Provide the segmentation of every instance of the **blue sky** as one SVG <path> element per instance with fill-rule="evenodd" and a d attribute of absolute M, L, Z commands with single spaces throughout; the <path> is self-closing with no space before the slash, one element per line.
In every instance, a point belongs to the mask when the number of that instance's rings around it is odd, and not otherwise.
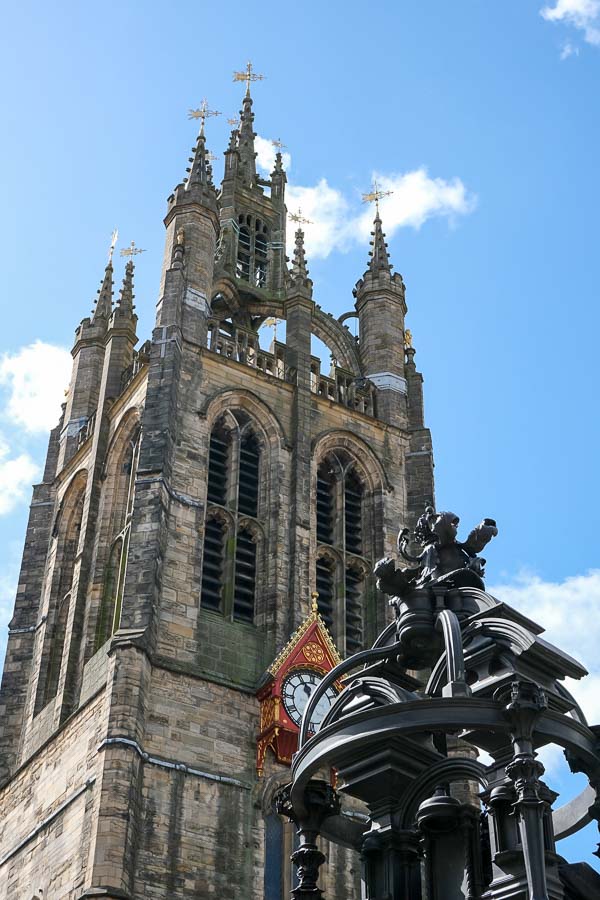
<path fill-rule="evenodd" d="M 165 199 L 182 176 L 196 132 L 186 113 L 204 97 L 223 115 L 207 123 L 208 145 L 220 156 L 243 94 L 230 75 L 250 58 L 266 79 L 252 90 L 262 161 L 268 162 L 271 139 L 282 138 L 289 155 L 290 208 L 300 205 L 314 224 L 306 227 L 309 262 L 317 302 L 337 315 L 352 307 L 352 288 L 366 267 L 369 229 L 360 197 L 375 175 L 392 194 L 380 207 L 393 262 L 407 283 L 408 319 L 424 378 L 427 422 L 433 431 L 438 507 L 456 510 L 467 529 L 485 514 L 497 518 L 501 534 L 488 549 L 488 580 L 494 591 L 549 626 L 547 636 L 581 659 L 593 673 L 582 693 L 592 721 L 600 721 L 598 502 L 597 346 L 599 268 L 597 216 L 600 205 L 598 88 L 600 72 L 600 0 L 512 0 L 505 3 L 387 0 L 371 10 L 355 2 L 221 5 L 180 0 L 176 3 L 12 4 L 2 12 L 0 67 L 4 129 L 0 158 L 4 179 L 0 242 L 3 264 L 3 326 L 0 342 L 0 615 L 3 633 L 10 617 L 32 481 L 40 475 L 48 429 L 69 376 L 64 364 L 76 325 L 90 310 L 103 272 L 110 233 L 118 225 L 121 247 L 133 240 L 147 251 L 136 260 L 136 295 L 142 340 L 150 335 L 161 264 Z M 587 858 L 596 837 L 591 828 L 558 847 L 570 858 Z M 549 782 L 569 796 L 565 769 L 549 754 Z"/>

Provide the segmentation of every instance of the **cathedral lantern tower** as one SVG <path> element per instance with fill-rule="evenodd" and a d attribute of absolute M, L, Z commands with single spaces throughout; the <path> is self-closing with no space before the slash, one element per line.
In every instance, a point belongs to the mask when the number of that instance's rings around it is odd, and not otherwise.
<path fill-rule="evenodd" d="M 286 781 L 295 732 L 290 726 L 285 752 L 261 718 L 261 704 L 276 698 L 267 674 L 291 639 L 312 615 L 332 661 L 371 644 L 389 615 L 370 574 L 377 558 L 393 554 L 399 525 L 411 524 L 433 498 L 432 442 L 423 422 L 421 380 L 406 340 L 404 284 L 392 273 L 378 215 L 370 266 L 356 289 L 356 305 L 337 318 L 320 306 L 299 227 L 286 259 L 286 176 L 280 151 L 269 179 L 257 174 L 252 84 L 260 78 L 249 68 L 237 79 L 247 83 L 240 116 L 225 152 L 221 189 L 214 184 L 205 124 L 213 113 L 205 102 L 194 112 L 201 125 L 187 175 L 167 199 L 165 247 L 154 332 L 138 349 L 133 301 L 133 247 L 118 300 L 113 304 L 114 264 L 110 260 L 93 318 L 84 320 L 77 333 L 71 384 L 61 425 L 52 434 L 43 483 L 35 487 L 0 697 L 0 896 L 121 900 L 189 900 L 211 896 L 279 900 L 289 895 L 291 836 L 271 810 L 272 795 Z M 351 850 L 332 846 L 323 885 L 330 900 L 360 898 L 360 865 Z M 300 703 L 304 662 L 314 677 L 328 668 L 304 652 L 292 660 L 294 703 Z M 285 339 L 263 344 L 263 323 L 273 317 L 286 321 Z M 331 350 L 331 367 L 311 352 L 313 335 Z M 358 341 L 344 324 L 349 315 L 360 319 Z"/>

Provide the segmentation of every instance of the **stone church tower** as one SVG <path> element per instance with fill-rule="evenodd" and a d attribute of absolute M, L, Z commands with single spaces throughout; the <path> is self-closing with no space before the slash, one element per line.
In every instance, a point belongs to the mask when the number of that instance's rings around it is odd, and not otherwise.
<path fill-rule="evenodd" d="M 341 656 L 371 643 L 388 615 L 369 574 L 375 559 L 394 553 L 398 525 L 411 523 L 433 497 L 432 441 L 423 421 L 422 382 L 409 341 L 405 349 L 405 288 L 400 274 L 393 274 L 378 212 L 368 268 L 354 289 L 355 303 L 337 320 L 314 299 L 300 229 L 291 266 L 286 262 L 286 178 L 280 152 L 269 180 L 256 174 L 252 100 L 248 90 L 227 150 L 221 189 L 214 186 L 202 127 L 187 176 L 167 200 L 165 251 L 154 332 L 137 351 L 132 259 L 114 303 L 112 262 L 107 265 L 92 318 L 83 319 L 75 334 L 72 375 L 62 418 L 51 434 L 43 480 L 34 490 L 0 697 L 0 897 L 21 900 L 68 898 L 278 900 L 289 895 L 291 835 L 271 811 L 271 796 L 290 774 L 269 752 L 261 777 L 255 769 L 260 706 L 256 695 L 265 671 L 309 613 L 311 592 L 319 591 L 319 609 Z M 330 900 L 360 897 L 359 864 L 350 851 L 331 847 L 322 886 Z M 286 321 L 285 339 L 260 347 L 258 330 L 269 316 Z M 310 351 L 314 335 L 332 350 L 331 371 Z M 358 340 L 343 323 L 358 318 Z"/>

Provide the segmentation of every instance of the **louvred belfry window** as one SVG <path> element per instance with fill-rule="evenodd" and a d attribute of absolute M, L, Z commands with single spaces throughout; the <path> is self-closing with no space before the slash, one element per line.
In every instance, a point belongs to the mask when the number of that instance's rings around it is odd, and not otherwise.
<path fill-rule="evenodd" d="M 256 581 L 256 544 L 250 532 L 246 528 L 242 528 L 238 531 L 236 543 L 234 590 L 233 613 L 234 620 L 252 623 L 254 616 Z"/>
<path fill-rule="evenodd" d="M 249 417 L 239 410 L 224 415 L 212 429 L 209 446 L 207 497 L 207 514 L 205 530 L 200 605 L 204 609 L 219 613 L 232 621 L 253 624 L 255 618 L 259 570 L 261 562 L 262 535 L 260 499 L 261 446 Z"/>
<path fill-rule="evenodd" d="M 268 227 L 262 220 L 251 215 L 242 214 L 238 216 L 238 227 L 239 225 L 236 273 L 237 278 L 245 281 L 256 287 L 263 288 L 267 286 L 268 272 L 268 246 L 269 236 Z"/>
<path fill-rule="evenodd" d="M 333 636 L 337 646 L 349 655 L 364 648 L 364 599 L 367 573 L 370 569 L 370 562 L 365 557 L 364 524 L 365 518 L 365 496 L 364 485 L 353 460 L 344 450 L 326 455 L 317 468 L 315 505 L 316 521 L 317 553 L 315 579 L 319 610 Z"/>
<path fill-rule="evenodd" d="M 209 454 L 209 468 L 207 498 L 210 503 L 225 505 L 227 496 L 227 483 L 229 460 L 230 438 L 227 432 L 222 428 L 216 427 L 211 435 Z"/>
<path fill-rule="evenodd" d="M 318 610 L 330 632 L 333 632 L 334 622 L 334 562 L 324 557 L 317 559 L 316 568 L 316 587 L 318 594 Z"/>
<path fill-rule="evenodd" d="M 327 464 L 323 464 L 318 468 L 317 479 L 317 492 L 316 503 L 317 525 L 317 542 L 325 544 L 331 544 L 333 536 L 333 518 L 335 499 L 334 491 L 335 489 L 335 479 Z"/>
<path fill-rule="evenodd" d="M 220 611 L 222 607 L 222 597 L 224 578 L 225 544 L 225 529 L 224 524 L 214 518 L 209 518 L 206 523 L 205 531 L 202 582 L 201 594 L 203 607 L 216 611 Z"/>

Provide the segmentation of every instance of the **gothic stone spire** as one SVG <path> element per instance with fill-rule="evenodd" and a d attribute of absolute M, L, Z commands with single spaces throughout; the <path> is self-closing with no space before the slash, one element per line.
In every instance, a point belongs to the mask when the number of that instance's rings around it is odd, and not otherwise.
<path fill-rule="evenodd" d="M 294 287 L 302 289 L 312 295 L 312 281 L 309 276 L 306 260 L 304 245 L 304 233 L 301 228 L 297 229 L 295 237 L 295 247 L 292 265 L 291 279 Z"/>
<path fill-rule="evenodd" d="M 108 261 L 101 287 L 98 293 L 98 296 L 92 318 L 92 324 L 96 325 L 100 324 L 100 320 L 107 324 L 112 312 L 113 282 L 113 269 L 112 260 Z"/>
<path fill-rule="evenodd" d="M 256 135 L 253 129 L 254 114 L 252 111 L 252 99 L 250 94 L 249 83 L 243 103 L 243 107 L 240 113 L 239 142 L 239 148 L 241 167 L 246 182 L 251 185 L 254 184 L 256 177 L 256 154 L 254 140 Z"/>
<path fill-rule="evenodd" d="M 372 233 L 371 250 L 369 254 L 370 258 L 368 266 L 369 271 L 375 276 L 384 273 L 391 275 L 392 268 L 389 257 L 387 245 L 384 239 L 385 235 L 382 230 L 382 224 L 378 208 L 374 222 L 374 229 Z"/>
<path fill-rule="evenodd" d="M 187 170 L 189 174 L 186 187 L 189 189 L 193 185 L 197 185 L 213 187 L 212 176 L 212 171 L 206 146 L 206 141 L 204 131 L 204 121 L 198 136 L 196 145 L 193 150 L 193 155 L 190 159 L 191 164 L 191 168 Z"/>
<path fill-rule="evenodd" d="M 117 303 L 117 308 L 122 316 L 133 318 L 135 307 L 133 303 L 134 296 L 133 291 L 133 281 L 134 265 L 132 259 L 126 263 L 125 274 Z"/>

